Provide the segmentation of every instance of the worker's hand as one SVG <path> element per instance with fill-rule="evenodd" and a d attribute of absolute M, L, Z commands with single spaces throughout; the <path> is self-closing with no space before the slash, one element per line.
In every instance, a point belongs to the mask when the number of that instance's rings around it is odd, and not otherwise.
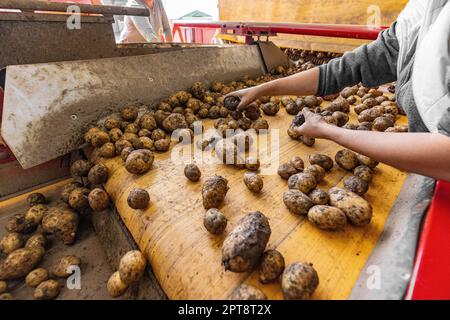
<path fill-rule="evenodd" d="M 237 109 L 238 111 L 242 111 L 246 109 L 246 107 L 254 101 L 259 98 L 259 92 L 257 88 L 255 87 L 251 87 L 253 88 L 248 88 L 239 90 L 228 94 L 225 96 L 234 96 L 239 97 L 241 101 L 238 106 Z"/>
<path fill-rule="evenodd" d="M 321 115 L 311 112 L 308 108 L 304 108 L 302 112 L 305 118 L 305 123 L 299 127 L 296 127 L 295 130 L 301 135 L 312 138 L 327 138 L 327 131 L 331 125 L 324 120 Z"/>

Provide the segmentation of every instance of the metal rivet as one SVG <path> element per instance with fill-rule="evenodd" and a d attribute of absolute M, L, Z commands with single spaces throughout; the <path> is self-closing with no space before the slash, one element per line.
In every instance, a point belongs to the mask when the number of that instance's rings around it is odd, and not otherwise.
<path fill-rule="evenodd" d="M 71 120 L 77 120 L 78 118 L 76 114 L 73 114 L 70 116 Z"/>

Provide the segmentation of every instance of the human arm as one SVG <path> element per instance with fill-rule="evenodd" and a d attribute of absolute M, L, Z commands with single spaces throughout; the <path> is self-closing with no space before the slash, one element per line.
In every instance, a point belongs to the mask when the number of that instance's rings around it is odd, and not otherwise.
<path fill-rule="evenodd" d="M 161 5 L 161 12 L 160 12 L 162 23 L 164 37 L 166 42 L 173 42 L 173 39 L 171 27 L 165 10 L 162 4 Z"/>
<path fill-rule="evenodd" d="M 371 131 L 350 130 L 331 125 L 324 121 L 321 116 L 305 110 L 305 123 L 296 129 L 299 134 L 311 137 L 329 139 L 351 150 L 392 166 L 404 171 L 415 173 L 446 181 L 450 181 L 450 137 L 439 133 L 391 133 Z"/>

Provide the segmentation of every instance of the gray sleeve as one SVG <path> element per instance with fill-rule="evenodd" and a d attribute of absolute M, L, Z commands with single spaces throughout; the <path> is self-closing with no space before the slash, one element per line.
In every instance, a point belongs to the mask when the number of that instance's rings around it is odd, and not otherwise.
<path fill-rule="evenodd" d="M 136 28 L 142 36 L 147 42 L 151 42 L 155 41 L 157 37 L 155 33 L 148 17 L 142 16 L 133 16 L 131 18 Z"/>
<path fill-rule="evenodd" d="M 438 132 L 445 135 L 450 137 L 450 108 L 449 106 L 438 124 Z"/>
<path fill-rule="evenodd" d="M 169 34 L 171 35 L 172 33 L 171 28 L 166 12 L 162 3 L 161 2 L 160 11 L 160 15 L 162 22 L 163 31 L 165 35 Z"/>
<path fill-rule="evenodd" d="M 365 87 L 373 87 L 397 80 L 397 63 L 399 46 L 395 31 L 395 22 L 391 27 L 380 34 L 377 40 L 369 44 L 360 47 L 351 52 L 346 53 L 342 57 L 331 60 L 328 64 L 319 66 L 320 75 L 319 82 L 318 96 L 324 96 L 338 92 L 348 86 L 356 85 L 361 82 Z"/>

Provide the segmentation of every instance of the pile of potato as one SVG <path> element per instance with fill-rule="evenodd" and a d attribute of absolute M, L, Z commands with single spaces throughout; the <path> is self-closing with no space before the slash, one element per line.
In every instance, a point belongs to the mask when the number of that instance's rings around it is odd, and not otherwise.
<path fill-rule="evenodd" d="M 327 63 L 332 59 L 341 56 L 341 54 L 328 52 L 322 52 L 312 51 L 290 48 L 284 50 L 285 53 L 295 65 L 295 67 L 288 68 L 286 71 L 289 75 L 295 73 L 303 71 L 308 70 L 317 66 Z"/>
<path fill-rule="evenodd" d="M 4 226 L 9 233 L 0 240 L 0 254 L 5 258 L 0 261 L 0 299 L 14 299 L 8 291 L 8 281 L 24 279 L 28 286 L 35 288 L 34 299 L 45 300 L 57 298 L 62 285 L 58 279 L 66 278 L 71 275 L 67 269 L 71 266 L 81 266 L 81 261 L 78 257 L 72 256 L 61 257 L 57 263 L 53 265 L 50 271 L 38 266 L 42 260 L 49 245 L 48 237 L 52 235 L 60 238 L 65 244 L 70 245 L 75 241 L 79 218 L 78 213 L 68 207 L 62 206 L 49 206 L 46 197 L 40 193 L 33 193 L 28 196 L 27 200 L 30 207 L 25 214 L 18 214 L 10 218 Z"/>

